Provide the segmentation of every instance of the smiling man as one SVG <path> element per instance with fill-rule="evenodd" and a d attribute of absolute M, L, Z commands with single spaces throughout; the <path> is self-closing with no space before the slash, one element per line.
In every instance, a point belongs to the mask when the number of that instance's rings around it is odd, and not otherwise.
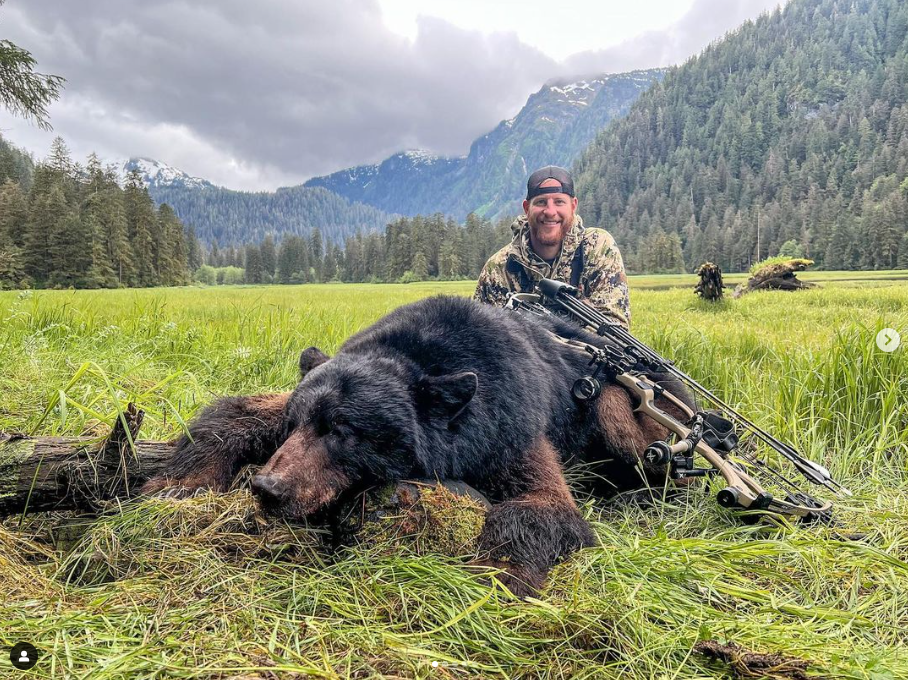
<path fill-rule="evenodd" d="M 489 259 L 481 271 L 474 298 L 485 303 L 503 306 L 510 292 L 533 292 L 536 284 L 541 278 L 549 278 L 569 283 L 580 290 L 583 298 L 617 323 L 629 327 L 630 311 L 627 281 L 622 258 L 614 239 L 607 231 L 597 228 L 584 228 L 582 220 L 576 213 L 578 201 L 574 194 L 574 184 L 569 171 L 557 166 L 547 166 L 534 172 L 527 181 L 527 195 L 523 203 L 524 214 L 512 224 L 513 240 Z"/>

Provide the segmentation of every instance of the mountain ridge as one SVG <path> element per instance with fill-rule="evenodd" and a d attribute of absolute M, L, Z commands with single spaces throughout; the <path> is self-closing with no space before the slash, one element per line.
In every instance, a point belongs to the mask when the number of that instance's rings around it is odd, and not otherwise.
<path fill-rule="evenodd" d="M 575 78 L 552 79 L 531 95 L 518 113 L 475 140 L 466 155 L 445 157 L 427 153 L 432 165 L 408 152 L 397 153 L 377 164 L 357 166 L 308 180 L 303 186 L 321 186 L 348 198 L 406 215 L 442 213 L 462 219 L 471 211 L 493 219 L 518 211 L 527 175 L 533 168 L 548 164 L 570 165 L 603 126 L 625 112 L 638 95 L 665 75 L 668 69 L 650 69 Z"/>

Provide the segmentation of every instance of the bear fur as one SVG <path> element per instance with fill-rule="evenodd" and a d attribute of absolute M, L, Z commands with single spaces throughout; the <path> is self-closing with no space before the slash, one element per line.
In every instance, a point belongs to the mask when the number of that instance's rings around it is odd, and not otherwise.
<path fill-rule="evenodd" d="M 595 543 L 593 531 L 579 513 L 562 473 L 562 465 L 573 460 L 584 462 L 618 489 L 640 484 L 639 460 L 649 443 L 667 436 L 666 428 L 635 412 L 629 394 L 617 385 L 605 385 L 599 398 L 581 403 L 570 395 L 574 380 L 589 373 L 589 354 L 558 341 L 551 333 L 601 346 L 602 339 L 558 318 L 530 317 L 456 297 L 433 297 L 399 308 L 349 339 L 332 359 L 314 347 L 300 355 L 301 381 L 292 393 L 222 399 L 201 413 L 190 426 L 190 436 L 181 436 L 167 476 L 149 480 L 143 491 L 188 493 L 201 488 L 226 489 L 243 464 L 263 464 L 251 485 L 266 511 L 300 519 L 328 509 L 344 495 L 378 484 L 417 478 L 463 481 L 481 491 L 492 503 L 479 541 L 482 563 L 505 569 L 504 580 L 514 592 L 524 595 L 539 588 L 552 565 L 575 550 Z M 651 377 L 690 403 L 685 388 L 664 375 Z M 657 399 L 657 406 L 681 418 L 675 406 Z M 665 471 L 648 469 L 647 473 L 664 478 Z"/>

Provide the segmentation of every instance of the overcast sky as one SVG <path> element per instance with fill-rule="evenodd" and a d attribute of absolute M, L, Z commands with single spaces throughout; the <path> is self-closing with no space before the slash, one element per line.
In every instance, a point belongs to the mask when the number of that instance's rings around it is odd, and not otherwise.
<path fill-rule="evenodd" d="M 31 51 L 42 72 L 63 75 L 67 80 L 62 97 L 50 109 L 54 133 L 46 133 L 0 109 L 0 134 L 43 159 L 55 134 L 62 135 L 79 161 L 92 151 L 109 161 L 135 156 L 151 157 L 233 189 L 272 189 L 355 165 L 378 162 L 398 151 L 415 147 L 446 155 L 466 154 L 472 141 L 519 111 L 529 95 L 550 79 L 679 64 L 746 20 L 785 2 L 781 0 L 514 0 L 190 0 L 8 0 L 0 9 L 0 35 Z"/>

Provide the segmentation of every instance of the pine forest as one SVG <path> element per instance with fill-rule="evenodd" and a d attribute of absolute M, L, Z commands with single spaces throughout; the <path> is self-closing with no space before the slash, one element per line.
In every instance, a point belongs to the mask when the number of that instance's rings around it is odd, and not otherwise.
<path fill-rule="evenodd" d="M 720 264 L 725 271 L 746 271 L 752 262 L 780 252 L 811 258 L 824 269 L 875 269 L 908 268 L 908 4 L 897 0 L 795 0 L 782 9 L 747 23 L 668 75 L 639 98 L 626 117 L 607 126 L 576 165 L 576 185 L 585 222 L 607 228 L 616 237 L 630 269 L 637 272 L 690 271 L 706 259 Z"/>
<path fill-rule="evenodd" d="M 0 139 L 0 288 L 50 287 L 57 288 L 145 287 L 189 284 L 192 267 L 202 264 L 199 241 L 187 230 L 165 203 L 156 208 L 137 172 L 129 175 L 122 188 L 113 169 L 103 167 L 97 156 L 92 155 L 84 168 L 73 162 L 64 140 L 57 138 L 46 161 L 36 164 Z"/>

